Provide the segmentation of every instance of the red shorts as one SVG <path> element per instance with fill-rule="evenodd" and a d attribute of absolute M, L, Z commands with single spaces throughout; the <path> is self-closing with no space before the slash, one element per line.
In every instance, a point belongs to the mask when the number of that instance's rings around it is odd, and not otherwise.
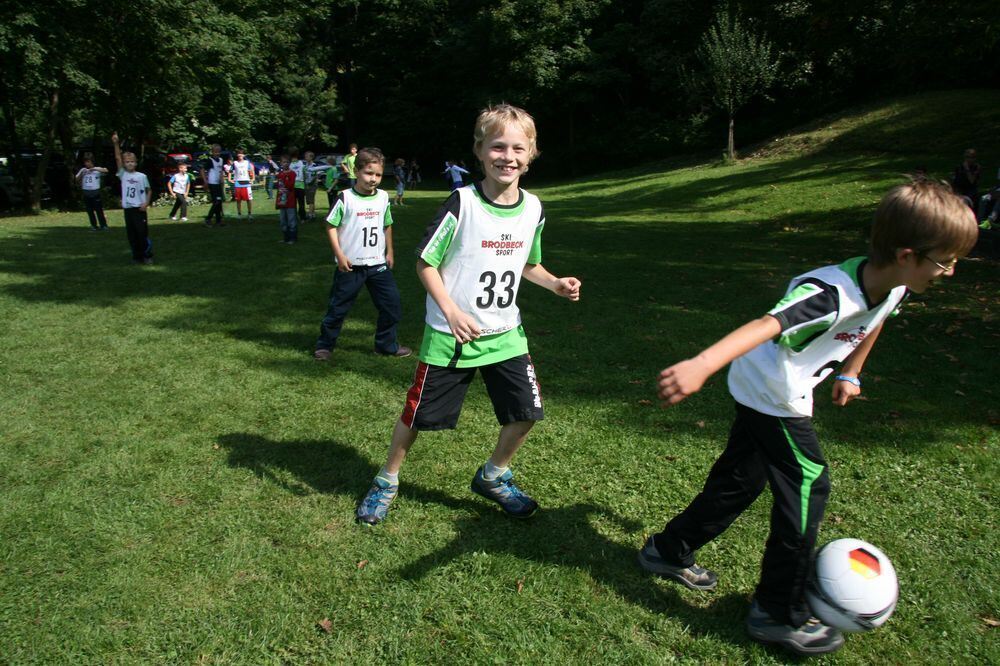
<path fill-rule="evenodd" d="M 236 186 L 234 189 L 234 200 L 239 201 L 252 201 L 252 191 L 251 187 L 242 187 Z"/>

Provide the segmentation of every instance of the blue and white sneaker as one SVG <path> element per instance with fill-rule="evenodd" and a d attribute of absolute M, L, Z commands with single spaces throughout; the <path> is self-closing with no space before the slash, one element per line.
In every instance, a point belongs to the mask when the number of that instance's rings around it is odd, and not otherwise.
<path fill-rule="evenodd" d="M 385 518 L 390 504 L 396 496 L 399 488 L 398 484 L 391 484 L 383 478 L 376 477 L 366 495 L 359 505 L 356 511 L 356 520 L 369 525 L 376 525 Z"/>
<path fill-rule="evenodd" d="M 537 511 L 538 503 L 522 491 L 513 481 L 513 474 L 509 469 L 494 480 L 488 480 L 483 477 L 484 469 L 482 466 L 477 470 L 470 487 L 473 492 L 496 503 L 509 515 L 517 517 L 529 517 Z"/>

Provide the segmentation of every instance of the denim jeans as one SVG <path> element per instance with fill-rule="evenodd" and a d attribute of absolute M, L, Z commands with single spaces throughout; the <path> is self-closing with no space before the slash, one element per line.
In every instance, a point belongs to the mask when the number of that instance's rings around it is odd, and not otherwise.
<path fill-rule="evenodd" d="M 350 272 L 341 272 L 336 270 L 329 297 L 328 310 L 321 323 L 320 334 L 316 344 L 316 349 L 333 350 L 345 319 L 363 286 L 367 287 L 373 303 L 379 312 L 374 341 L 375 352 L 386 354 L 394 354 L 399 348 L 397 337 L 397 326 L 401 318 L 400 295 L 392 273 L 387 264 L 374 266 L 354 266 Z"/>
<path fill-rule="evenodd" d="M 285 242 L 292 242 L 297 240 L 297 216 L 295 208 L 278 208 L 279 213 L 280 227 L 283 233 Z"/>

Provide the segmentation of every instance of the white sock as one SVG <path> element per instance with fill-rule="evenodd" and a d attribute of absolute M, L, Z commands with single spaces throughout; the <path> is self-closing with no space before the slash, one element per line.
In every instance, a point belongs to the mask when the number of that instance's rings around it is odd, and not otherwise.
<path fill-rule="evenodd" d="M 398 485 L 398 473 L 394 474 L 390 474 L 384 466 L 377 475 L 377 478 L 381 478 L 387 481 L 392 485 Z"/>
<path fill-rule="evenodd" d="M 509 467 L 498 467 L 488 460 L 483 467 L 483 477 L 487 480 L 494 480 L 503 474 L 508 471 Z"/>

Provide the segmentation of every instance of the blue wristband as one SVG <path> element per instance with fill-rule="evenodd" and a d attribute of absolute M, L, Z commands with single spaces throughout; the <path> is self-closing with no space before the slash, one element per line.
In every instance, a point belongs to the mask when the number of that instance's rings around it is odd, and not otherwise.
<path fill-rule="evenodd" d="M 854 377 L 842 375 L 837 375 L 835 378 L 836 381 L 844 381 L 852 384 L 860 388 L 862 383 L 858 377 Z"/>

